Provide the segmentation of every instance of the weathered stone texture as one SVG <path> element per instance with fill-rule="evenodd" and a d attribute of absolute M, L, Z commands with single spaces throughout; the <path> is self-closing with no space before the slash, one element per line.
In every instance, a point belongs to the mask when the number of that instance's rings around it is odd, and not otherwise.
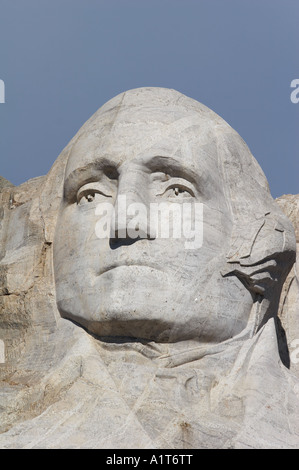
<path fill-rule="evenodd" d="M 0 448 L 299 448 L 299 371 L 294 340 L 299 339 L 298 267 L 299 225 L 299 196 L 283 196 L 275 202 L 271 197 L 265 176 L 243 140 L 225 121 L 203 105 L 173 90 L 154 88 L 143 88 L 123 93 L 109 101 L 87 121 L 57 159 L 47 176 L 33 179 L 17 187 L 0 179 L 0 337 L 5 347 L 5 361 L 0 366 Z M 153 236 L 144 217 L 139 217 L 136 226 L 147 235 L 134 240 L 115 236 L 100 240 L 94 229 L 98 220 L 97 203 L 111 201 L 117 206 L 119 194 L 126 195 L 131 202 L 199 203 L 203 205 L 203 245 L 194 249 L 186 248 L 187 235 L 179 239 Z M 124 228 L 119 218 L 115 223 L 119 232 Z"/>

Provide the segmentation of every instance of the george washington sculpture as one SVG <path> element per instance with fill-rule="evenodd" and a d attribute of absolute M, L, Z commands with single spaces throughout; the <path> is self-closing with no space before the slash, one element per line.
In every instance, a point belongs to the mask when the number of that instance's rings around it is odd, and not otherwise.
<path fill-rule="evenodd" d="M 284 281 L 295 260 L 295 239 L 292 224 L 272 199 L 265 176 L 243 140 L 224 120 L 200 103 L 173 90 L 158 88 L 140 88 L 120 94 L 101 107 L 83 126 L 62 152 L 47 176 L 31 180 L 17 188 L 2 189 L 1 265 L 2 297 L 1 332 L 6 350 L 6 361 L 1 365 L 2 381 L 0 386 L 1 418 L 0 447 L 9 448 L 295 448 L 299 446 L 298 395 L 299 379 L 287 369 L 287 339 L 283 337 L 277 315 L 279 298 Z M 166 209 L 159 222 L 178 220 L 173 214 L 189 214 L 188 224 L 201 230 L 201 244 L 190 245 L 186 230 L 175 236 L 173 231 L 163 238 L 148 216 L 152 206 Z M 103 206 L 106 210 L 106 236 L 100 236 L 97 227 L 105 227 Z M 201 208 L 199 225 L 191 218 Z"/>

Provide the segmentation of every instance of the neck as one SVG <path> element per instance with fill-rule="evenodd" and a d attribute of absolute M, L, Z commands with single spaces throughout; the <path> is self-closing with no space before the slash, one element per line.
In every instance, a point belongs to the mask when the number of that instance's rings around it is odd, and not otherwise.
<path fill-rule="evenodd" d="M 210 358 L 220 353 L 224 355 L 234 356 L 237 352 L 245 340 L 249 338 L 251 334 L 251 329 L 247 328 L 235 337 L 220 343 L 201 343 L 197 338 L 171 343 L 157 343 L 153 341 L 144 341 L 136 339 L 108 340 L 96 340 L 96 347 L 99 351 L 104 361 L 108 363 L 115 361 L 117 362 L 121 360 L 122 364 L 127 363 L 134 363 L 149 367 L 171 369 L 181 366 L 188 367 L 200 367 L 200 362 L 205 358 Z"/>

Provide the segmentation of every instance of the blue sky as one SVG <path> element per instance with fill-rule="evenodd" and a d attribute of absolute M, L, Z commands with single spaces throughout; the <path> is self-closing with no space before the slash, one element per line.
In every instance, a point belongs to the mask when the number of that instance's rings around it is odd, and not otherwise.
<path fill-rule="evenodd" d="M 299 0 L 49 0 L 0 0 L 0 77 L 5 83 L 5 103 L 0 105 L 0 174 L 17 185 L 33 177 L 46 174 L 63 148 L 86 120 L 106 101 L 122 91 L 143 86 L 159 86 L 173 88 L 205 104 L 225 119 L 244 139 L 266 174 L 273 197 L 290 193 L 299 193 L 299 105 L 291 102 L 291 81 L 299 76 Z"/>

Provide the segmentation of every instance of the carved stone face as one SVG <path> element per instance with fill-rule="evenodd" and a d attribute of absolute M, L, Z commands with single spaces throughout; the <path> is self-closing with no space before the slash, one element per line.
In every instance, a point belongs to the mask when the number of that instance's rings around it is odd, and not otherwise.
<path fill-rule="evenodd" d="M 63 317 L 73 320 L 100 337 L 128 337 L 161 342 L 175 342 L 188 339 L 195 339 L 202 343 L 219 342 L 234 336 L 245 328 L 252 304 L 251 296 L 236 278 L 222 279 L 220 272 L 229 248 L 232 223 L 231 209 L 227 200 L 217 152 L 214 123 L 178 105 L 169 113 L 163 105 L 148 107 L 122 107 L 99 113 L 83 131 L 71 149 L 65 175 L 64 197 L 57 223 L 54 245 L 54 267 L 58 309 Z M 186 235 L 164 238 L 153 235 L 148 219 L 139 213 L 134 219 L 134 224 L 144 236 L 134 239 L 125 236 L 117 237 L 119 232 L 126 233 L 129 216 L 124 223 L 121 217 L 115 221 L 117 231 L 114 236 L 103 238 L 97 237 L 96 228 L 100 218 L 98 207 L 106 202 L 117 210 L 121 196 L 126 198 L 126 209 L 131 204 L 139 203 L 149 211 L 153 204 L 165 203 L 167 207 L 202 204 L 203 212 L 203 244 L 192 249 L 185 244 L 190 240 Z"/>

